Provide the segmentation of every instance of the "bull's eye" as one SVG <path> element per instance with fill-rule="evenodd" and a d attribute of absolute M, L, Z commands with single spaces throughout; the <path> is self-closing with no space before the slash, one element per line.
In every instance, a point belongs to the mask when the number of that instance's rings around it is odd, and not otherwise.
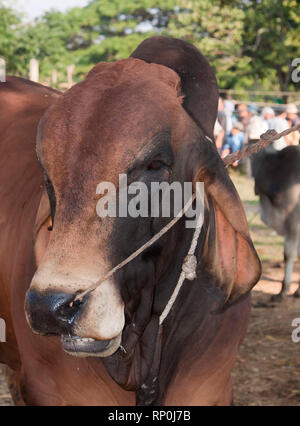
<path fill-rule="evenodd" d="M 159 160 L 154 160 L 150 162 L 147 168 L 149 170 L 159 170 L 165 166 L 164 163 Z"/>

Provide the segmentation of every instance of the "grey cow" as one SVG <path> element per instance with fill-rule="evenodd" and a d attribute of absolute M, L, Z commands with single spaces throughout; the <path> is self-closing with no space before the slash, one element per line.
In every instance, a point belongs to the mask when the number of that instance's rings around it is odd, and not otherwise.
<path fill-rule="evenodd" d="M 262 221 L 269 227 L 275 230 L 279 234 L 284 236 L 284 253 L 285 271 L 281 291 L 275 298 L 279 299 L 286 295 L 289 289 L 296 255 L 300 258 L 300 146 L 289 146 L 280 151 L 276 151 L 272 148 L 268 148 L 255 155 L 252 160 L 252 170 L 255 181 L 255 192 L 260 198 L 260 211 Z M 300 284 L 293 296 L 300 297 Z"/>

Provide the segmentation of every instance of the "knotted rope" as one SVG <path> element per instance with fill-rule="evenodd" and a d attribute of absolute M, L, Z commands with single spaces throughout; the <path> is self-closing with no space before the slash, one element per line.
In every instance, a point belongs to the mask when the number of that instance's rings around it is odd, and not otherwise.
<path fill-rule="evenodd" d="M 195 279 L 196 277 L 197 259 L 195 255 L 195 251 L 197 246 L 198 241 L 202 228 L 204 217 L 200 214 L 197 222 L 192 241 L 189 251 L 183 262 L 182 266 L 182 270 L 175 288 L 166 306 L 159 318 L 159 326 L 163 323 L 165 319 L 168 315 L 171 309 L 175 302 L 179 292 L 185 279 L 187 279 L 191 281 Z"/>
<path fill-rule="evenodd" d="M 174 304 L 185 279 L 192 280 L 196 279 L 196 274 L 197 260 L 194 254 L 197 246 L 203 223 L 203 218 L 201 214 L 199 216 L 192 241 L 188 254 L 185 258 L 182 267 L 181 273 L 175 288 L 166 306 L 159 319 L 159 323 L 161 326 Z M 72 307 L 74 302 L 82 300 L 85 296 L 98 288 L 101 284 L 114 275 L 114 273 L 124 267 L 157 241 L 173 227 L 184 215 L 196 198 L 196 192 L 190 199 L 180 212 L 160 231 L 146 243 L 126 259 L 112 269 L 103 277 L 85 291 L 77 295 L 70 305 Z M 274 130 L 269 130 L 262 135 L 259 141 L 250 145 L 246 145 L 240 150 L 232 154 L 226 156 L 223 160 L 224 166 L 227 167 L 235 162 L 240 160 L 260 151 L 273 142 L 295 131 L 300 131 L 300 125 L 298 125 L 279 133 Z M 212 142 L 208 137 L 207 139 L 211 144 Z"/>
<path fill-rule="evenodd" d="M 263 134 L 261 136 L 259 141 L 255 143 L 245 145 L 241 150 L 237 151 L 232 154 L 226 156 L 223 160 L 225 166 L 227 167 L 237 161 L 239 161 L 244 158 L 248 157 L 252 154 L 257 153 L 273 142 L 274 142 L 282 137 L 286 136 L 295 131 L 300 131 L 300 125 L 297 125 L 284 131 L 278 134 L 275 130 L 269 130 Z"/>

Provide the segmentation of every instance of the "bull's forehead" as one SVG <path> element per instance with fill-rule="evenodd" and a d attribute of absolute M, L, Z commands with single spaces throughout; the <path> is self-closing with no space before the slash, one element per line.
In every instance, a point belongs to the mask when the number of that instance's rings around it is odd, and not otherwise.
<path fill-rule="evenodd" d="M 38 144 L 38 150 L 42 161 L 54 185 L 58 187 L 79 180 L 86 180 L 87 172 L 90 180 L 107 180 L 114 182 L 117 177 L 116 170 L 120 173 L 126 172 L 138 154 L 150 149 L 156 140 L 155 135 L 170 131 L 178 121 L 178 114 L 182 113 L 180 93 L 180 80 L 176 73 L 170 69 L 156 64 L 149 64 L 136 59 L 128 59 L 111 64 L 104 63 L 96 66 L 90 73 L 85 81 L 75 86 L 64 95 L 47 113 L 42 124 Z"/>

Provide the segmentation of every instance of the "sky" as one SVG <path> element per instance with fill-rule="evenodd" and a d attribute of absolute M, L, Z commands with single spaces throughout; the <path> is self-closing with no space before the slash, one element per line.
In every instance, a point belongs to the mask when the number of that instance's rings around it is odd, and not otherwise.
<path fill-rule="evenodd" d="M 31 20 L 38 16 L 39 16 L 49 9 L 54 8 L 59 10 L 64 11 L 70 8 L 78 6 L 80 7 L 85 6 L 88 2 L 88 0 L 6 0 L 6 3 L 14 6 L 14 8 L 21 12 L 25 12 L 27 19 Z"/>

